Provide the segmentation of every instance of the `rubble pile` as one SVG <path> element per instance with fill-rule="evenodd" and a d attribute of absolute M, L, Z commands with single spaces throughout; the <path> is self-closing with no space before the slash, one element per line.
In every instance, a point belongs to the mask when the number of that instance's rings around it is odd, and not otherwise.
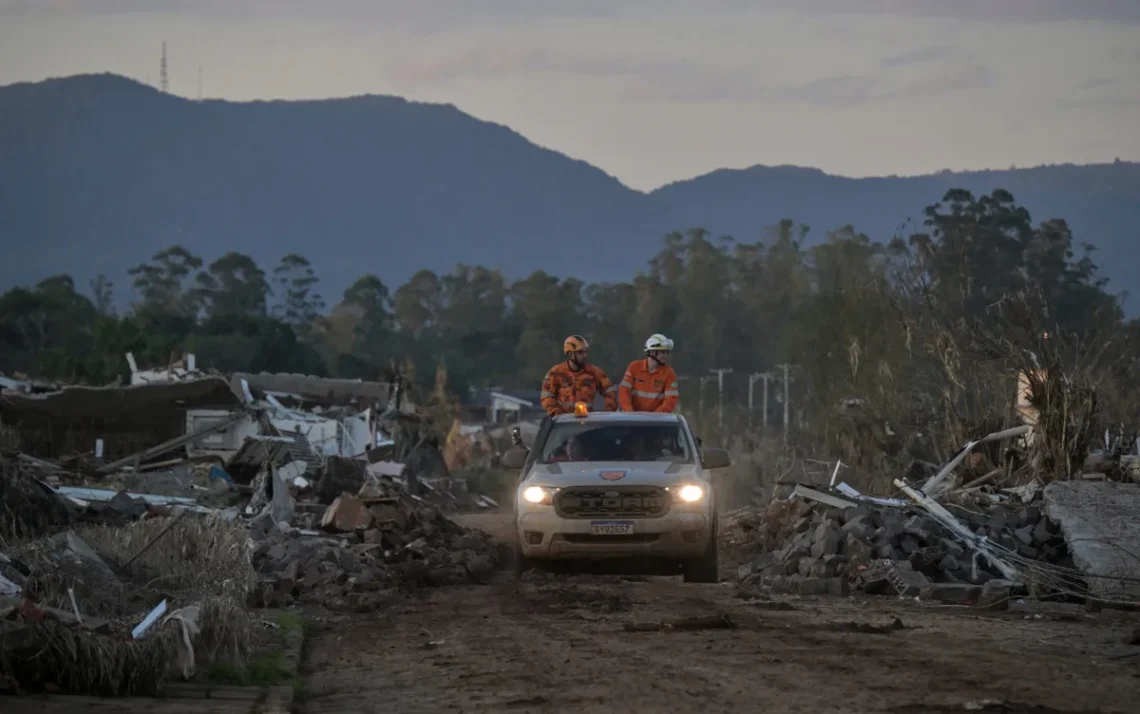
<path fill-rule="evenodd" d="M 383 601 L 381 594 L 393 588 L 412 585 L 435 586 L 483 581 L 498 564 L 497 550 L 485 533 L 467 529 L 449 520 L 437 506 L 411 495 L 396 478 L 371 476 L 356 494 L 343 493 L 326 507 L 298 503 L 293 525 L 280 524 L 252 534 L 257 541 L 253 553 L 253 564 L 263 579 L 253 595 L 256 606 L 280 606 L 294 601 L 319 604 L 332 609 L 343 608 L 364 609 Z"/>
<path fill-rule="evenodd" d="M 853 589 L 870 594 L 893 594 L 954 603 L 987 601 L 996 602 L 1008 597 L 1011 584 L 999 565 L 974 554 L 961 537 L 923 511 L 909 507 L 862 502 L 844 509 L 804 498 L 774 501 L 765 512 L 751 511 L 737 518 L 728 540 L 751 554 L 750 561 L 737 569 L 739 582 L 802 595 L 832 594 L 846 595 Z M 1059 526 L 1047 518 L 1038 505 L 1031 504 L 993 504 L 981 511 L 950 504 L 946 509 L 967 529 L 988 539 L 1018 563 L 1032 561 L 1072 568 L 1073 564 Z"/>
<path fill-rule="evenodd" d="M 73 515 L 67 504 L 57 498 L 50 488 L 25 471 L 17 460 L 0 457 L 0 539 L 11 541 L 52 533 L 71 522 Z"/>
<path fill-rule="evenodd" d="M 182 509 L 170 517 L 139 521 L 126 526 L 88 526 L 13 545 L 0 555 L 0 679 L 10 682 L 22 692 L 55 691 L 112 696 L 155 692 L 168 675 L 193 678 L 198 668 L 220 661 L 239 662 L 249 654 L 254 630 L 244 601 L 255 576 L 245 554 L 246 528 Z"/>

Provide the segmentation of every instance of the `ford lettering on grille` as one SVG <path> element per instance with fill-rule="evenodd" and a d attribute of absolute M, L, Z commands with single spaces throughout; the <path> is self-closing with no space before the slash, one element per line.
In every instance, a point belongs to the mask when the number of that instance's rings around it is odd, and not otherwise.
<path fill-rule="evenodd" d="M 603 489 L 583 487 L 570 487 L 559 492 L 555 500 L 555 507 L 560 516 L 571 518 L 589 518 L 614 516 L 637 517 L 655 517 L 663 515 L 668 509 L 670 502 L 664 490 L 656 487 L 628 487 L 622 488 L 610 487 Z"/>

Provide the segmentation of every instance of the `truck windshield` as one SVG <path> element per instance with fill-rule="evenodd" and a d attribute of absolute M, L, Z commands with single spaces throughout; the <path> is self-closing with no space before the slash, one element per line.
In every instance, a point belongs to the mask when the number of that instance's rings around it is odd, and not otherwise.
<path fill-rule="evenodd" d="M 638 423 L 598 424 L 567 422 L 553 425 L 540 455 L 540 463 L 595 461 L 627 461 L 631 462 L 662 461 L 678 463 L 689 463 L 693 460 L 691 444 L 679 424 Z"/>

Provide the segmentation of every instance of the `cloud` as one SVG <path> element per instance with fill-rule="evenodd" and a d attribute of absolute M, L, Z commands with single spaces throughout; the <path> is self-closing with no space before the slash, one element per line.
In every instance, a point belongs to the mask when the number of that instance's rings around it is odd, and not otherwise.
<path fill-rule="evenodd" d="M 516 75 L 564 74 L 618 81 L 620 97 L 632 101 L 663 102 L 781 101 L 824 106 L 850 106 L 875 101 L 892 101 L 933 97 L 948 93 L 992 86 L 996 81 L 996 73 L 989 67 L 975 63 L 941 63 L 907 78 L 899 78 L 890 70 L 870 75 L 841 74 L 821 77 L 801 83 L 779 84 L 769 81 L 773 68 L 756 65 L 729 67 L 714 67 L 683 60 L 649 60 L 594 54 L 588 55 L 542 49 L 471 48 L 463 51 L 420 61 L 410 60 L 390 68 L 390 78 L 401 84 L 414 86 L 439 85 L 463 79 L 484 79 Z"/>
<path fill-rule="evenodd" d="M 409 61 L 392 66 L 390 77 L 398 82 L 420 85 L 445 83 L 459 79 L 500 77 L 511 75 L 544 73 L 602 77 L 644 76 L 663 79 L 672 76 L 707 76 L 708 71 L 688 62 L 680 61 L 647 61 L 604 55 L 581 55 L 555 52 L 547 49 L 484 48 L 480 47 L 421 61 Z"/>
<path fill-rule="evenodd" d="M 1140 87 L 1130 86 L 1129 82 L 1119 77 L 1098 75 L 1089 77 L 1078 83 L 1070 94 L 1057 98 L 1056 106 L 1061 109 L 1120 109 L 1140 106 Z"/>
<path fill-rule="evenodd" d="M 1133 93 L 1079 97 L 1062 97 L 1057 99 L 1056 106 L 1061 109 L 1119 109 L 1140 107 L 1140 97 Z"/>
<path fill-rule="evenodd" d="M 1140 24 L 1140 3 L 1133 0 L 320 0 L 105 0 L 0 0 L 0 15 L 22 14 L 172 12 L 203 16 L 242 17 L 249 19 L 292 17 L 335 19 L 373 19 L 400 25 L 451 27 L 552 19 L 658 15 L 666 13 L 705 14 L 748 11 L 783 10 L 821 14 L 873 14 L 912 17 L 946 18 L 980 22 L 997 21 L 1023 24 L 1060 21 L 1095 21 Z"/>
<path fill-rule="evenodd" d="M 959 56 L 960 51 L 952 47 L 944 45 L 935 45 L 921 48 L 885 57 L 879 62 L 882 66 L 890 68 L 907 66 L 951 59 Z"/>

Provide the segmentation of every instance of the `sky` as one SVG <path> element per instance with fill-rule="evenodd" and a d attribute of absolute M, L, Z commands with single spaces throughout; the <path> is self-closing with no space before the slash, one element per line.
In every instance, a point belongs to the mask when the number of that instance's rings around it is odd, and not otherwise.
<path fill-rule="evenodd" d="M 718 169 L 793 163 L 851 177 L 1052 164 L 1140 160 L 1140 0 L 0 0 L 0 84 L 107 70 L 158 85 L 161 42 L 167 42 L 170 92 L 197 98 L 200 66 L 203 97 L 237 100 L 325 98 L 379 93 L 453 105 L 479 118 L 509 126 L 536 143 L 589 162 L 643 191 Z"/>

